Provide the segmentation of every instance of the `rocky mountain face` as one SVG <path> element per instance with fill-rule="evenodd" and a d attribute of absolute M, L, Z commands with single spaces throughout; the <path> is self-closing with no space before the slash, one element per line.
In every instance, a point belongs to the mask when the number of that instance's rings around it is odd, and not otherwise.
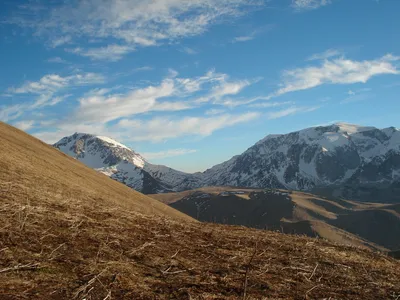
<path fill-rule="evenodd" d="M 204 172 L 204 178 L 203 185 L 229 185 L 233 186 L 283 188 L 295 190 L 309 191 L 322 190 L 331 195 L 359 199 L 376 194 L 370 201 L 379 201 L 378 196 L 389 187 L 393 190 L 399 189 L 400 173 L 400 131 L 393 127 L 380 130 L 373 127 L 366 127 L 341 123 L 332 125 L 316 127 L 282 135 L 269 135 L 243 153 L 222 164 L 216 166 Z M 395 197 L 396 193 L 391 193 L 387 197 Z M 390 198 L 389 202 L 395 202 L 395 199 Z"/>
<path fill-rule="evenodd" d="M 186 190 L 206 186 L 233 186 L 263 188 L 281 188 L 294 190 L 311 191 L 319 190 L 334 196 L 359 199 L 367 195 L 375 195 L 368 201 L 379 201 L 380 189 L 387 194 L 387 187 L 391 188 L 390 197 L 399 197 L 397 192 L 400 188 L 400 131 L 393 127 L 382 129 L 339 123 L 334 125 L 309 128 L 288 134 L 276 135 L 269 135 L 241 154 L 202 173 L 188 174 L 167 167 L 150 164 L 141 156 L 123 145 L 108 138 L 82 134 L 77 134 L 63 139 L 54 146 L 84 163 L 137 190 L 148 193 Z M 398 201 L 393 199 L 388 202 Z"/>

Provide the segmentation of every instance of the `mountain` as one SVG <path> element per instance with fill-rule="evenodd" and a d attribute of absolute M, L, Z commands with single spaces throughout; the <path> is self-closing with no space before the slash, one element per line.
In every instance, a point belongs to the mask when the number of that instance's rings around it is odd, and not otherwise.
<path fill-rule="evenodd" d="M 200 221 L 234 225 L 241 225 L 256 228 L 281 231 L 287 233 L 303 234 L 312 237 L 320 237 L 333 242 L 360 247 L 367 247 L 387 252 L 391 250 L 395 251 L 400 249 L 400 204 L 381 204 L 324 198 L 319 196 L 304 192 L 268 189 L 264 190 L 258 189 L 247 189 L 212 187 L 198 189 L 178 193 L 156 194 L 150 196 Z"/>
<path fill-rule="evenodd" d="M 71 136 L 64 138 L 52 146 L 57 148 L 66 154 L 71 156 L 92 168 L 136 190 L 146 194 L 151 193 L 159 193 L 171 191 L 188 176 L 188 174 L 163 166 L 150 164 L 139 154 L 120 143 L 108 137 L 91 135 L 91 134 L 76 133 Z"/>
<path fill-rule="evenodd" d="M 93 170 L 50 146 L 19 130 L 0 122 L 0 298 L 5 300 L 18 299 L 245 299 L 304 299 L 395 299 L 400 293 L 400 262 L 379 253 L 365 249 L 335 244 L 324 240 L 235 226 L 201 223 L 157 201 L 135 191 Z"/>
<path fill-rule="evenodd" d="M 264 188 L 276 188 L 314 192 L 325 195 L 374 202 L 400 202 L 400 131 L 393 127 L 381 129 L 342 123 L 332 125 L 314 127 L 287 134 L 269 135 L 241 154 L 202 173 L 188 174 L 164 166 L 154 165 L 146 161 L 142 156 L 125 146 L 109 138 L 87 134 L 75 134 L 58 142 L 54 146 L 65 153 L 74 157 L 89 166 L 145 194 L 187 190 L 208 186 L 230 186 Z"/>
<path fill-rule="evenodd" d="M 354 199 L 363 199 L 366 195 L 370 201 L 379 201 L 378 196 L 386 193 L 386 202 L 400 202 L 400 187 L 400 131 L 393 127 L 380 130 L 374 127 L 367 127 L 341 123 L 332 125 L 315 127 L 287 134 L 275 135 L 269 135 L 241 154 L 204 172 L 201 186 L 236 186 L 266 188 L 280 188 L 293 190 L 312 191 L 325 188 L 325 192 L 340 197 L 346 197 Z M 391 188 L 392 192 L 388 193 Z"/>

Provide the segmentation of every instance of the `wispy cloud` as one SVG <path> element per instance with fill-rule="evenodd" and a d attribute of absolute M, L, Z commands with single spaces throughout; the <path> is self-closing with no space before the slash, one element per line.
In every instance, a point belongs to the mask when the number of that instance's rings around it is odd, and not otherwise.
<path fill-rule="evenodd" d="M 54 121 L 47 124 L 48 129 L 44 128 L 33 135 L 49 143 L 53 143 L 65 136 L 70 135 L 74 132 L 87 132 L 95 134 L 99 134 L 113 137 L 124 142 L 136 142 L 140 141 L 157 142 L 161 142 L 182 137 L 206 137 L 218 130 L 254 120 L 260 117 L 260 113 L 253 112 L 238 114 L 224 114 L 216 116 L 204 117 L 156 117 L 146 120 L 128 118 L 118 121 L 116 125 L 108 126 L 101 122 L 90 123 L 80 122 L 76 122 L 69 120 L 65 122 Z"/>
<path fill-rule="evenodd" d="M 21 104 L 15 104 L 17 105 L 4 106 L 0 106 L 0 120 L 4 122 L 8 122 L 16 119 L 23 115 L 24 111 L 25 105 Z"/>
<path fill-rule="evenodd" d="M 26 120 L 24 121 L 20 121 L 13 124 L 13 126 L 14 126 L 24 131 L 26 131 L 32 128 L 33 127 L 35 122 L 32 120 Z"/>
<path fill-rule="evenodd" d="M 276 119 L 296 114 L 301 113 L 311 112 L 316 110 L 320 108 L 320 106 L 308 107 L 300 107 L 292 106 L 292 107 L 285 109 L 268 113 L 267 116 L 268 119 Z"/>
<path fill-rule="evenodd" d="M 65 60 L 59 57 L 53 57 L 51 58 L 50 58 L 46 61 L 52 63 L 68 64 L 70 63 Z"/>
<path fill-rule="evenodd" d="M 57 74 L 49 74 L 44 76 L 38 81 L 28 81 L 19 87 L 12 87 L 8 89 L 8 92 L 14 94 L 33 94 L 54 93 L 66 87 L 87 85 L 94 84 L 99 84 L 104 83 L 105 79 L 103 75 L 96 73 L 83 73 L 79 74 L 74 74 L 69 76 L 63 77 Z"/>
<path fill-rule="evenodd" d="M 371 93 L 372 89 L 370 88 L 363 88 L 354 90 L 350 89 L 347 93 L 348 96 L 343 100 L 339 103 L 344 104 L 356 102 L 363 101 L 371 98 L 375 96 Z"/>
<path fill-rule="evenodd" d="M 218 109 L 212 108 L 214 109 L 208 109 L 205 113 L 205 114 L 210 116 L 212 115 L 216 115 L 225 113 L 225 110 L 223 109 Z"/>
<path fill-rule="evenodd" d="M 399 71 L 393 62 L 400 60 L 400 57 L 389 54 L 375 60 L 355 61 L 343 58 L 339 58 L 331 60 L 324 60 L 321 65 L 316 67 L 314 66 L 284 71 L 282 87 L 270 96 L 279 96 L 291 92 L 309 89 L 325 84 L 344 84 L 365 83 L 373 77 L 375 76 L 387 74 L 399 74 Z"/>
<path fill-rule="evenodd" d="M 329 49 L 321 53 L 318 53 L 314 54 L 308 58 L 307 59 L 308 61 L 319 60 L 323 60 L 328 59 L 334 57 L 343 55 L 344 54 L 340 51 L 335 49 Z"/>
<path fill-rule="evenodd" d="M 50 45 L 55 47 L 84 38 L 96 39 L 107 43 L 110 38 L 120 41 L 120 47 L 128 46 L 124 50 L 119 49 L 119 57 L 138 47 L 145 47 L 158 45 L 163 42 L 172 41 L 202 34 L 211 26 L 229 19 L 238 17 L 247 13 L 253 8 L 265 6 L 266 1 L 229 0 L 158 0 L 150 2 L 146 0 L 123 0 L 117 1 L 87 0 L 85 1 L 70 1 L 64 4 L 54 5 L 52 9 L 33 14 L 29 13 L 30 18 L 27 18 L 26 9 L 32 10 L 35 4 L 20 6 L 21 12 L 8 19 L 8 22 L 35 30 L 35 35 L 49 40 Z M 110 49 L 106 47 L 98 49 L 81 49 L 75 53 L 97 59 L 111 59 L 115 56 L 109 55 Z"/>
<path fill-rule="evenodd" d="M 77 119 L 88 122 L 93 122 L 100 121 L 107 122 L 121 118 L 149 112 L 160 111 L 178 111 L 190 109 L 198 107 L 207 103 L 223 105 L 225 97 L 239 94 L 245 88 L 254 82 L 250 80 L 232 80 L 225 74 L 216 73 L 215 71 L 211 71 L 202 76 L 193 78 L 179 78 L 177 73 L 168 76 L 158 85 L 152 85 L 142 88 L 135 89 L 126 94 L 104 94 L 96 93 L 89 94 L 79 100 L 79 105 L 75 115 Z M 198 92 L 202 92 L 204 96 L 196 96 Z M 173 101 L 169 98 L 175 97 Z M 107 107 L 106 111 L 103 107 Z"/>
<path fill-rule="evenodd" d="M 294 9 L 299 11 L 304 10 L 309 10 L 316 9 L 320 7 L 325 6 L 332 3 L 332 1 L 330 0 L 292 0 L 292 6 Z"/>
<path fill-rule="evenodd" d="M 161 82 L 159 86 L 150 86 L 134 90 L 124 95 L 119 94 L 113 95 L 105 95 L 99 94 L 86 97 L 79 100 L 79 106 L 76 112 L 76 118 L 82 121 L 89 122 L 99 122 L 97 121 L 108 122 L 120 118 L 152 111 L 173 111 L 191 108 L 189 104 L 185 102 L 168 102 L 170 101 L 160 102 L 159 100 L 166 97 L 172 96 L 176 92 L 176 88 L 174 80 L 167 78 Z"/>
<path fill-rule="evenodd" d="M 188 47 L 184 47 L 180 50 L 183 52 L 187 54 L 192 55 L 198 54 L 198 51 L 192 48 Z"/>
<path fill-rule="evenodd" d="M 55 38 L 50 41 L 50 45 L 53 49 L 54 48 L 70 43 L 72 39 L 72 37 L 68 35 L 64 36 L 63 36 Z"/>
<path fill-rule="evenodd" d="M 291 101 L 287 101 L 285 102 L 266 102 L 250 104 L 249 107 L 254 108 L 268 108 L 284 106 L 288 105 L 292 105 L 295 103 Z"/>
<path fill-rule="evenodd" d="M 167 150 L 158 152 L 148 152 L 142 153 L 143 157 L 144 157 L 149 160 L 154 160 L 167 158 L 185 155 L 195 153 L 198 151 L 194 149 L 169 149 L 171 150 Z"/>
<path fill-rule="evenodd" d="M 199 98 L 194 101 L 197 103 L 213 102 L 211 103 L 216 104 L 227 106 L 236 106 L 239 102 L 225 97 L 229 96 L 233 96 L 237 95 L 242 92 L 245 88 L 258 82 L 261 79 L 243 80 L 230 80 L 228 76 L 224 76 L 223 78 L 219 80 L 218 84 L 214 86 L 210 92 L 206 95 Z M 239 106 L 245 103 L 240 102 Z"/>
<path fill-rule="evenodd" d="M 232 43 L 236 43 L 249 41 L 254 39 L 259 35 L 268 31 L 272 30 L 275 26 L 274 24 L 270 24 L 265 26 L 264 26 L 257 29 L 253 30 L 246 34 L 234 37 L 234 38 L 232 41 Z"/>
<path fill-rule="evenodd" d="M 118 129 L 129 134 L 124 138 L 132 141 L 147 141 L 160 142 L 164 140 L 172 139 L 185 136 L 199 136 L 203 137 L 211 135 L 215 131 L 241 123 L 245 123 L 258 118 L 261 114 L 254 112 L 248 112 L 250 113 L 238 114 L 226 114 L 209 117 L 186 117 L 179 119 L 174 119 L 162 117 L 158 118 L 154 118 L 148 121 L 129 120 L 127 119 L 121 120 L 118 124 Z"/>
<path fill-rule="evenodd" d="M 49 74 L 44 76 L 38 81 L 28 81 L 18 87 L 11 87 L 6 91 L 15 98 L 20 95 L 31 94 L 37 95 L 35 101 L 25 102 L 9 106 L 2 106 L 0 110 L 0 120 L 7 121 L 15 120 L 22 116 L 24 113 L 49 106 L 53 106 L 63 101 L 72 95 L 68 94 L 60 95 L 59 93 L 67 91 L 69 88 L 104 83 L 105 79 L 101 74 L 93 73 L 81 73 L 63 77 L 57 74 Z"/>
<path fill-rule="evenodd" d="M 254 39 L 256 37 L 253 35 L 247 35 L 245 36 L 238 36 L 234 38 L 232 42 L 235 43 L 240 42 L 244 42 L 249 41 Z"/>
<path fill-rule="evenodd" d="M 79 47 L 71 49 L 64 49 L 68 52 L 87 57 L 91 58 L 93 60 L 98 60 L 117 61 L 123 58 L 124 55 L 135 50 L 135 48 L 131 46 L 125 45 L 119 45 L 113 44 L 104 47 L 96 48 L 83 49 Z"/>

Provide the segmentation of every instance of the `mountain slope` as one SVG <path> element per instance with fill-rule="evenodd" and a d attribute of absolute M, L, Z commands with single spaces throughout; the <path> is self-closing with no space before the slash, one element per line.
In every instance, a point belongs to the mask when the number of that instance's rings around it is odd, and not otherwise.
<path fill-rule="evenodd" d="M 28 135 L 23 133 L 12 127 L 0 122 L 0 134 L 1 154 L 0 167 L 3 190 L 10 190 L 25 197 L 41 198 L 43 197 L 52 201 L 67 201 L 72 195 L 81 199 L 86 199 L 89 206 L 106 201 L 111 204 L 132 209 L 136 212 L 150 215 L 154 214 L 188 220 L 187 216 L 156 201 L 102 175 L 74 159 Z"/>
<path fill-rule="evenodd" d="M 0 217 L 2 221 L 0 229 L 0 299 L 6 299 L 234 299 L 243 298 L 245 289 L 248 299 L 259 299 L 266 297 L 273 299 L 317 298 L 354 299 L 389 299 L 400 294 L 400 263 L 393 259 L 367 250 L 336 245 L 322 240 L 243 228 L 199 223 L 160 203 L 136 192 L 86 167 L 81 163 L 16 129 L 0 123 Z"/>
<path fill-rule="evenodd" d="M 260 141 L 243 153 L 231 159 L 204 172 L 201 186 L 239 186 L 265 188 L 282 188 L 296 190 L 310 191 L 316 188 L 327 187 L 335 187 L 336 196 L 342 196 L 341 188 L 350 185 L 354 187 L 352 198 L 362 198 L 360 191 L 365 185 L 374 188 L 385 185 L 390 185 L 400 181 L 400 131 L 392 127 L 380 130 L 373 127 L 365 127 L 349 124 L 339 123 L 329 126 L 323 126 L 311 128 L 283 135 L 270 135 Z M 400 199 L 397 194 L 391 193 L 389 201 L 394 202 Z"/>
<path fill-rule="evenodd" d="M 171 191 L 177 183 L 183 181 L 187 174 L 171 169 L 167 167 L 150 164 L 139 154 L 120 143 L 107 137 L 90 135 L 90 134 L 75 133 L 74 135 L 62 139 L 53 146 L 82 162 L 88 166 L 138 191 L 145 193 L 157 193 Z"/>

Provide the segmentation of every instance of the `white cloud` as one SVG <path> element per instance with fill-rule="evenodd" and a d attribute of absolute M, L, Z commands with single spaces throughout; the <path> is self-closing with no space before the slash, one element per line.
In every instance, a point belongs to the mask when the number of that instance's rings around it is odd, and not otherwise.
<path fill-rule="evenodd" d="M 283 106 L 294 104 L 295 103 L 291 101 L 288 101 L 284 102 L 266 102 L 250 104 L 249 107 L 256 108 L 269 108 Z"/>
<path fill-rule="evenodd" d="M 186 136 L 203 137 L 207 136 L 218 130 L 238 124 L 249 122 L 259 117 L 260 113 L 250 112 L 248 113 L 238 114 L 234 115 L 230 114 L 226 114 L 210 117 L 184 117 L 180 118 L 162 117 L 156 117 L 149 120 L 131 119 L 122 119 L 116 125 L 108 126 L 101 122 L 90 123 L 69 121 L 64 123 L 57 120 L 49 121 L 46 125 L 47 129 L 42 130 L 33 134 L 38 138 L 48 143 L 54 143 L 64 137 L 72 134 L 76 132 L 90 133 L 113 137 L 114 138 L 126 142 L 144 141 L 159 142 Z"/>
<path fill-rule="evenodd" d="M 33 127 L 35 122 L 32 120 L 25 120 L 27 121 L 22 121 L 14 123 L 13 126 L 14 126 L 24 131 L 26 131 L 32 128 Z"/>
<path fill-rule="evenodd" d="M 159 142 L 164 140 L 187 136 L 200 136 L 204 137 L 212 134 L 214 131 L 241 123 L 249 122 L 259 117 L 260 113 L 250 112 L 238 115 L 225 114 L 212 117 L 186 117 L 181 119 L 159 118 L 154 118 L 148 121 L 129 120 L 125 119 L 120 121 L 117 126 L 120 131 L 125 131 L 126 134 L 125 139 L 131 141 L 148 141 Z"/>
<path fill-rule="evenodd" d="M 76 112 L 76 119 L 87 122 L 108 122 L 120 118 L 152 111 L 173 111 L 187 109 L 191 107 L 188 103 L 178 102 L 168 102 L 170 101 L 160 102 L 159 99 L 171 96 L 176 92 L 176 88 L 173 79 L 165 79 L 159 86 L 150 86 L 143 88 L 134 90 L 125 95 L 109 95 L 95 94 L 78 100 L 80 104 Z"/>
<path fill-rule="evenodd" d="M 371 93 L 369 93 L 373 90 L 370 88 L 360 88 L 362 89 L 350 90 L 347 93 L 347 98 L 346 98 L 339 103 L 344 104 L 366 100 L 373 97 L 374 95 Z"/>
<path fill-rule="evenodd" d="M 244 42 L 252 40 L 256 38 L 256 36 L 261 34 L 274 28 L 276 26 L 273 24 L 268 24 L 270 25 L 263 26 L 250 32 L 251 33 L 244 34 L 246 35 L 236 36 L 232 41 L 232 43 Z"/>
<path fill-rule="evenodd" d="M 329 4 L 333 1 L 329 0 L 292 0 L 292 7 L 297 10 L 307 10 L 316 9 L 322 6 L 324 6 Z"/>
<path fill-rule="evenodd" d="M 355 95 L 355 92 L 351 90 L 350 90 L 346 93 L 351 96 L 351 95 Z"/>
<path fill-rule="evenodd" d="M 225 75 L 218 80 L 218 84 L 214 86 L 210 92 L 206 95 L 198 98 L 194 101 L 197 103 L 201 103 L 210 102 L 210 101 L 214 104 L 218 104 L 228 106 L 234 106 L 230 104 L 234 101 L 224 98 L 227 96 L 233 96 L 238 94 L 245 88 L 259 81 L 261 79 L 249 80 L 229 80 L 229 77 Z"/>
<path fill-rule="evenodd" d="M 268 113 L 267 116 L 268 119 L 276 119 L 284 117 L 291 115 L 296 115 L 294 114 L 302 113 L 311 112 L 316 110 L 320 108 L 320 106 L 308 107 L 300 107 L 292 106 L 292 107 L 285 109 L 273 112 Z"/>
<path fill-rule="evenodd" d="M 38 81 L 28 81 L 18 87 L 10 87 L 7 91 L 12 95 L 16 96 L 22 94 L 34 94 L 38 95 L 35 101 L 29 102 L 22 102 L 16 105 L 6 106 L 1 107 L 0 116 L 0 120 L 7 122 L 8 121 L 20 118 L 24 113 L 48 106 L 53 106 L 65 100 L 66 98 L 71 96 L 70 94 L 62 95 L 56 95 L 60 92 L 72 87 L 103 83 L 105 79 L 102 75 L 94 73 L 85 73 L 81 74 L 76 74 L 64 77 L 57 74 L 49 74 L 44 76 Z"/>
<path fill-rule="evenodd" d="M 208 84 L 218 84 L 219 82 L 223 82 L 228 79 L 226 78 L 229 77 L 225 74 L 216 73 L 215 70 L 212 70 L 208 72 L 203 76 L 192 78 L 178 78 L 176 79 L 177 83 L 181 85 L 183 91 L 189 93 L 193 93 L 198 91 L 202 89 L 203 85 Z M 173 77 L 175 77 L 179 74 L 175 73 Z"/>
<path fill-rule="evenodd" d="M 76 74 L 65 77 L 63 77 L 57 74 L 51 74 L 43 76 L 39 81 L 33 82 L 29 81 L 24 83 L 21 87 L 12 87 L 8 89 L 8 93 L 19 94 L 31 94 L 54 93 L 66 87 L 86 85 L 104 83 L 105 79 L 101 74 L 93 73 L 84 73 L 82 74 Z"/>
<path fill-rule="evenodd" d="M 188 47 L 183 47 L 181 51 L 187 54 L 192 55 L 198 54 L 198 50 L 197 52 L 195 49 Z"/>
<path fill-rule="evenodd" d="M 6 122 L 17 119 L 18 118 L 23 114 L 24 106 L 20 104 L 16 104 L 18 105 L 4 106 L 0 106 L 0 120 L 4 122 Z"/>
<path fill-rule="evenodd" d="M 207 115 L 216 115 L 224 113 L 226 111 L 223 109 L 217 109 L 213 108 L 215 109 L 209 109 L 204 113 Z"/>
<path fill-rule="evenodd" d="M 256 37 L 253 35 L 248 35 L 244 36 L 238 36 L 233 39 L 233 41 L 234 43 L 239 42 L 243 42 L 252 40 Z"/>
<path fill-rule="evenodd" d="M 117 61 L 121 59 L 126 54 L 135 50 L 135 48 L 131 46 L 123 45 L 119 45 L 114 44 L 103 47 L 97 48 L 82 49 L 80 47 L 72 49 L 64 49 L 68 52 L 91 58 L 93 60 L 98 60 Z"/>
<path fill-rule="evenodd" d="M 52 63 L 68 64 L 69 63 L 65 60 L 59 57 L 53 57 L 51 58 L 50 58 L 46 61 Z"/>
<path fill-rule="evenodd" d="M 95 38 L 102 41 L 107 41 L 111 38 L 116 39 L 123 43 L 134 47 L 158 45 L 165 41 L 171 41 L 204 33 L 210 26 L 224 21 L 228 18 L 234 18 L 247 13 L 250 8 L 261 7 L 268 1 L 262 0 L 255 1 L 243 0 L 122 0 L 117 1 L 95 0 L 88 0 L 84 1 L 69 1 L 65 4 L 57 5 L 46 11 L 41 11 L 47 15 L 36 13 L 33 20 L 26 17 L 25 9 L 32 9 L 33 4 L 22 6 L 20 14 L 9 19 L 8 22 L 35 29 L 35 34 L 49 39 L 53 47 L 84 38 Z M 85 49 L 78 53 L 86 54 Z"/>
<path fill-rule="evenodd" d="M 270 100 L 273 96 L 271 95 L 267 95 L 269 96 L 259 96 L 251 98 L 224 98 L 224 99 L 217 102 L 217 104 L 232 108 L 235 107 L 245 105 L 258 101 L 266 101 Z"/>
<path fill-rule="evenodd" d="M 197 152 L 197 150 L 191 149 L 171 149 L 167 150 L 158 152 L 147 152 L 140 154 L 144 157 L 149 160 L 153 160 L 166 158 L 180 156 L 190 154 Z"/>
<path fill-rule="evenodd" d="M 72 37 L 68 35 L 66 36 L 58 37 L 54 39 L 51 40 L 50 45 L 53 48 L 59 47 L 59 46 L 70 43 L 72 39 Z"/>
<path fill-rule="evenodd" d="M 363 101 L 372 98 L 374 95 L 367 93 L 368 94 L 363 94 L 353 95 L 349 96 L 340 102 L 340 104 L 346 104 L 356 102 Z"/>
<path fill-rule="evenodd" d="M 400 60 L 400 57 L 394 56 L 389 54 L 375 60 L 355 61 L 343 58 L 339 58 L 331 60 L 325 60 L 320 66 L 314 67 L 307 67 L 284 71 L 282 87 L 270 96 L 279 96 L 291 92 L 309 89 L 325 84 L 344 84 L 365 83 L 374 76 L 386 74 L 399 74 L 399 70 L 392 62 Z"/>
<path fill-rule="evenodd" d="M 337 56 L 341 56 L 343 53 L 341 51 L 334 49 L 329 49 L 324 52 L 320 53 L 318 53 L 314 54 L 308 58 L 307 59 L 308 61 L 319 60 L 323 60 L 331 58 Z"/>

